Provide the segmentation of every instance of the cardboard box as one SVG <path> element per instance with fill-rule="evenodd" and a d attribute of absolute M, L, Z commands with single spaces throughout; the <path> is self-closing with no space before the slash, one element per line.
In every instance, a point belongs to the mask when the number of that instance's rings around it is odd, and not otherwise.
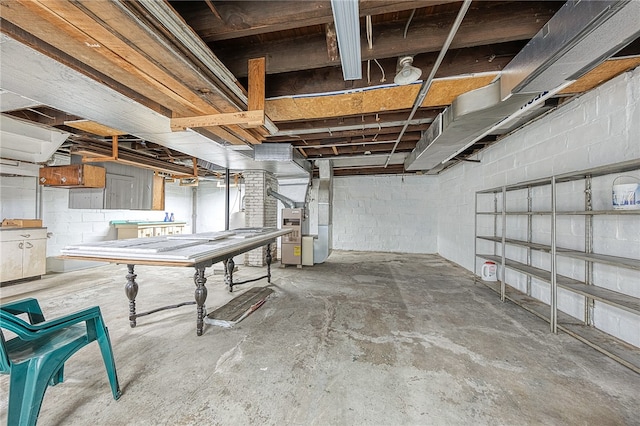
<path fill-rule="evenodd" d="M 42 227 L 42 220 L 38 219 L 4 219 L 2 222 L 2 227 L 28 228 Z"/>

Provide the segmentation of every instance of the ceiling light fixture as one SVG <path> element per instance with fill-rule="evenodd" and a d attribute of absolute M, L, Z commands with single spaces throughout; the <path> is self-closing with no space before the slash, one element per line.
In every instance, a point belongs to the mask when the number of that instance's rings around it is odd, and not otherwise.
<path fill-rule="evenodd" d="M 421 69 L 416 67 L 412 66 L 413 60 L 412 56 L 399 57 L 397 69 L 398 71 L 394 79 L 394 83 L 400 85 L 404 85 L 412 83 L 418 80 L 422 73 Z"/>
<path fill-rule="evenodd" d="M 331 0 L 331 4 L 334 20 L 336 32 L 338 48 L 340 56 L 344 80 L 358 80 L 362 78 L 360 35 L 359 8 L 359 4 L 358 0 Z"/>

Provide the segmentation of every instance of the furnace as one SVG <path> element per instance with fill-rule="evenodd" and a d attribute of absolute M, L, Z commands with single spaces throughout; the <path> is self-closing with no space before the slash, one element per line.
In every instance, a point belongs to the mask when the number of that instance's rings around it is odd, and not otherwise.
<path fill-rule="evenodd" d="M 304 208 L 286 208 L 282 210 L 282 229 L 290 229 L 294 231 L 282 237 L 281 254 L 281 263 L 284 265 L 302 265 L 302 236 L 307 233 L 307 223 Z"/>

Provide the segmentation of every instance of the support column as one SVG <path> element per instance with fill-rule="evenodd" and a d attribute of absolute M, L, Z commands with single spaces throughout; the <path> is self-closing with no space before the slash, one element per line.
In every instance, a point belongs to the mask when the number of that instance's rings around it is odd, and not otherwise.
<path fill-rule="evenodd" d="M 245 227 L 277 227 L 277 199 L 267 196 L 267 187 L 276 192 L 278 189 L 277 179 L 270 173 L 263 171 L 243 171 L 245 186 Z M 254 266 L 266 266 L 266 247 L 261 247 L 245 254 L 245 265 Z"/>

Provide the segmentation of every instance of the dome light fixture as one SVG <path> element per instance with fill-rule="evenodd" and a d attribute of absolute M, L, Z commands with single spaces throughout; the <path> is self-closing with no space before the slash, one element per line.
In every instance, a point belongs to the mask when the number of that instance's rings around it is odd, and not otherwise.
<path fill-rule="evenodd" d="M 416 67 L 412 66 L 413 60 L 412 56 L 399 57 L 397 69 L 399 70 L 394 79 L 394 83 L 398 85 L 406 85 L 414 82 L 418 80 L 422 73 L 421 69 Z"/>

